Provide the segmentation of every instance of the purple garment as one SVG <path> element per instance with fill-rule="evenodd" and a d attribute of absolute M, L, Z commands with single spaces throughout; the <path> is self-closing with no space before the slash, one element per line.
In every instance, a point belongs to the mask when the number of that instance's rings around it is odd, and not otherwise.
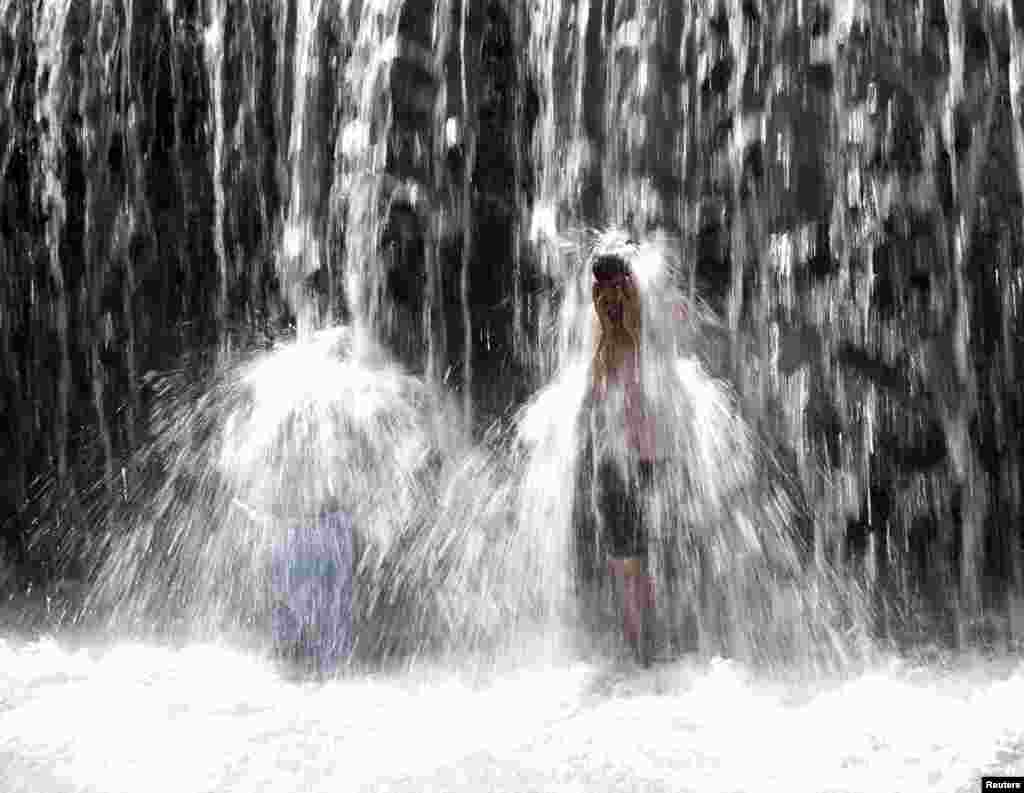
<path fill-rule="evenodd" d="M 313 527 L 290 528 L 283 539 L 273 550 L 271 579 L 275 598 L 273 618 L 274 639 L 278 646 L 298 646 L 322 666 L 335 664 L 350 654 L 354 645 L 353 626 L 353 599 L 354 553 L 351 520 L 345 512 L 324 513 Z"/>

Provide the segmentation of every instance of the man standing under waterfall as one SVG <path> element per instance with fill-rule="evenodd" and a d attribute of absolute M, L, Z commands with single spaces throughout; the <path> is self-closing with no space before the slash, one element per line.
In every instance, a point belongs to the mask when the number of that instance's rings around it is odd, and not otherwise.
<path fill-rule="evenodd" d="M 352 523 L 347 513 L 333 509 L 323 509 L 313 526 L 289 526 L 283 539 L 274 550 L 272 577 L 277 603 L 274 613 L 274 640 L 280 654 L 311 666 L 320 674 L 329 674 L 349 657 L 353 648 L 353 590 L 354 552 Z"/>
<path fill-rule="evenodd" d="M 600 253 L 591 259 L 593 305 L 597 320 L 589 392 L 584 404 L 586 450 L 582 466 L 585 485 L 579 496 L 588 501 L 596 518 L 599 545 L 607 557 L 608 567 L 616 584 L 623 621 L 623 633 L 637 660 L 646 667 L 651 662 L 653 591 L 648 565 L 644 510 L 645 492 L 650 486 L 656 456 L 654 432 L 643 389 L 641 358 L 641 301 L 636 280 L 625 258 L 617 253 Z"/>

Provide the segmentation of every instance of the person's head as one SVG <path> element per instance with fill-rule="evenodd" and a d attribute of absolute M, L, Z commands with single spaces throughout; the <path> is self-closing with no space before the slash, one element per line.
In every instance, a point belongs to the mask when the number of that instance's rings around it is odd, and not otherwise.
<path fill-rule="evenodd" d="M 622 363 L 628 353 L 635 353 L 639 350 L 641 323 L 641 304 L 639 290 L 628 263 L 623 257 L 612 253 L 595 256 L 591 264 L 592 276 L 592 300 L 598 324 L 594 354 L 594 373 L 595 381 L 606 377 L 609 371 Z"/>
<path fill-rule="evenodd" d="M 591 266 L 593 278 L 592 289 L 592 301 L 604 335 L 618 336 L 624 334 L 635 342 L 639 341 L 640 317 L 640 297 L 636 282 L 628 264 L 620 255 L 606 254 L 595 257 Z"/>

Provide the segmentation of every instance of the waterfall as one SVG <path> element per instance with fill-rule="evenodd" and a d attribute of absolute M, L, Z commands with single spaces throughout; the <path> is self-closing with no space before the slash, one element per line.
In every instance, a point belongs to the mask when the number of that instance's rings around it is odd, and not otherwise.
<path fill-rule="evenodd" d="M 812 513 L 815 563 L 871 579 L 883 611 L 956 617 L 962 639 L 988 625 L 1024 582 L 1019 388 L 1021 140 L 1019 11 L 1006 4 L 916 3 L 896 12 L 871 3 L 781 2 L 660 3 L 647 0 L 549 0 L 468 2 L 167 0 L 151 9 L 131 0 L 4 0 L 0 6 L 0 165 L 3 175 L 3 403 L 15 420 L 0 444 L 19 463 L 3 496 L 13 548 L 32 557 L 31 527 L 89 523 L 99 494 L 131 496 L 134 451 L 148 440 L 153 377 L 170 370 L 230 367 L 256 345 L 342 323 L 437 388 L 451 388 L 476 432 L 507 416 L 582 348 L 586 253 L 608 226 L 637 241 L 661 240 L 671 251 L 673 289 L 683 289 L 693 346 L 715 376 L 736 390 L 739 409 L 788 462 Z"/>
<path fill-rule="evenodd" d="M 1021 773 L 1024 612 L 1024 316 L 1024 22 L 1021 2 L 919 0 L 0 0 L 0 591 L 1 775 L 34 790 L 296 788 L 316 777 L 360 789 L 710 788 L 775 789 L 970 789 L 982 774 Z M 624 665 L 618 594 L 605 562 L 603 516 L 594 513 L 583 421 L 595 329 L 588 258 L 595 251 L 622 253 L 640 284 L 646 407 L 665 451 L 643 496 L 647 570 L 654 585 L 653 669 Z M 304 653 L 320 648 L 326 680 L 293 686 Z M 614 396 L 598 409 L 620 427 L 626 407 Z"/>

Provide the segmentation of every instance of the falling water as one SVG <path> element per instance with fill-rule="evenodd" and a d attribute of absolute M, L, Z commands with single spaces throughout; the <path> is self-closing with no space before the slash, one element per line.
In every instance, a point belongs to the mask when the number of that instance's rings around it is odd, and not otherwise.
<path fill-rule="evenodd" d="M 399 53 L 397 30 L 402 2 L 390 2 L 379 4 L 367 4 L 363 9 L 351 62 L 345 75 L 357 111 L 343 129 L 343 152 L 345 167 L 342 178 L 348 207 L 346 229 L 346 288 L 355 323 L 368 329 L 379 323 L 383 284 L 373 265 L 379 261 L 377 250 L 381 234 L 383 214 L 393 198 L 389 189 L 392 185 L 385 172 L 387 146 L 392 114 L 388 110 L 389 95 L 386 77 Z"/>
<path fill-rule="evenodd" d="M 291 128 L 288 140 L 288 157 L 291 164 L 291 188 L 278 268 L 281 273 L 284 291 L 296 312 L 300 336 L 313 329 L 309 301 L 302 291 L 304 280 L 321 268 L 321 227 L 318 202 L 324 165 L 318 151 L 323 130 L 314 123 L 309 105 L 314 105 L 321 90 L 319 39 L 318 35 L 323 3 L 316 0 L 298 4 L 295 10 L 296 29 L 293 56 L 294 86 L 292 90 Z"/>
<path fill-rule="evenodd" d="M 225 137 L 226 133 L 225 126 L 224 87 L 226 76 L 224 72 L 225 45 L 227 33 L 227 0 L 207 0 L 208 25 L 204 35 L 204 51 L 209 77 L 213 128 L 212 177 L 214 193 L 214 220 L 213 235 L 218 274 L 218 286 L 216 302 L 216 315 L 219 325 L 224 326 L 227 320 L 228 306 L 229 266 L 224 227 L 226 210 L 224 181 Z"/>
<path fill-rule="evenodd" d="M 0 585 L 14 587 L 21 562 L 42 560 L 57 585 L 7 604 L 0 646 L 0 777 L 15 790 L 234 789 L 308 787 L 488 789 L 975 789 L 980 774 L 1022 772 L 1024 739 L 1015 710 L 1023 672 L 1012 652 L 1024 631 L 1019 365 L 1022 143 L 1020 25 L 1012 4 L 783 2 L 297 0 L 289 3 L 167 0 L 158 13 L 133 0 L 0 0 L 0 333 L 0 406 L 12 419 L 0 447 L 19 469 L 0 481 L 15 540 L 0 547 Z M 580 528 L 584 401 L 594 331 L 586 258 L 594 248 L 622 251 L 632 262 L 644 302 L 643 376 L 666 459 L 647 503 L 659 661 L 648 671 L 623 663 L 614 592 L 589 564 L 595 537 Z M 352 635 L 317 622 L 324 658 L 285 659 L 274 631 L 281 562 L 333 540 L 317 533 L 326 512 L 352 523 Z M 935 647 L 951 622 L 960 655 Z M 188 763 L 167 764 L 166 746 L 183 746 Z"/>
<path fill-rule="evenodd" d="M 60 250 L 60 244 L 66 213 L 61 171 L 63 114 L 66 97 L 63 92 L 66 51 L 62 44 L 71 2 L 40 3 L 36 22 L 37 84 L 36 92 L 41 98 L 36 108 L 37 120 L 43 131 L 41 146 L 41 183 L 36 187 L 40 192 L 39 198 L 47 213 L 46 241 L 49 254 L 49 270 L 56 294 L 54 317 L 60 358 L 58 385 L 58 417 L 56 429 L 57 471 L 59 480 L 63 486 L 68 476 L 68 462 L 65 449 L 71 384 L 71 369 L 69 343 L 68 296 Z"/>

